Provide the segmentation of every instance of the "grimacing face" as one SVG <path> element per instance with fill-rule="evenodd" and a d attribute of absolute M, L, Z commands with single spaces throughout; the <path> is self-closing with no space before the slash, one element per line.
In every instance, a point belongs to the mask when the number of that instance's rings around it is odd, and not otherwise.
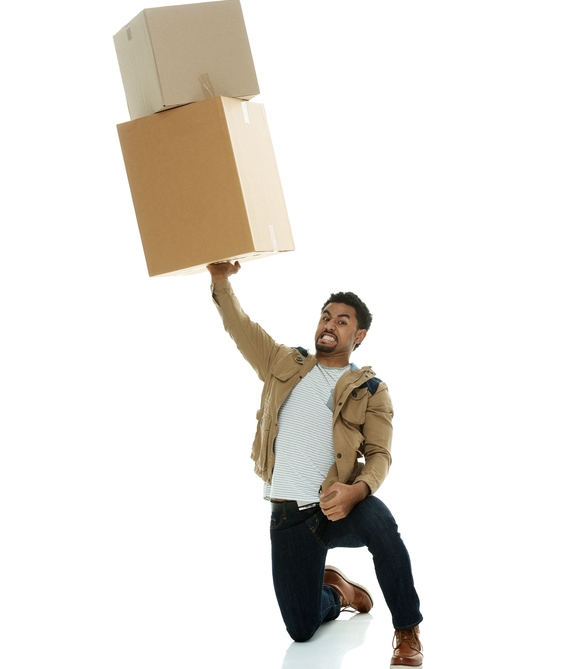
<path fill-rule="evenodd" d="M 315 336 L 315 346 L 317 351 L 321 353 L 338 355 L 340 354 L 349 355 L 355 346 L 363 341 L 366 334 L 366 330 L 358 328 L 356 310 L 351 306 L 341 303 L 329 303 L 322 312 Z"/>

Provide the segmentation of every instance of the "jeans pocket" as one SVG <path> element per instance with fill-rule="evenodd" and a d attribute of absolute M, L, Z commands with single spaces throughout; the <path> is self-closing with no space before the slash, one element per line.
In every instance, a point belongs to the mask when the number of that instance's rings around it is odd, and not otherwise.
<path fill-rule="evenodd" d="M 319 509 L 317 513 L 310 517 L 307 522 L 308 528 L 319 544 L 326 549 L 328 548 L 326 542 L 328 538 L 326 535 L 325 528 L 327 527 L 327 523 L 323 514 Z"/>
<path fill-rule="evenodd" d="M 310 531 L 315 534 L 317 531 L 319 527 L 319 520 L 317 512 L 316 514 L 311 515 L 311 517 L 307 519 L 307 525 Z"/>
<path fill-rule="evenodd" d="M 270 528 L 271 531 L 278 529 L 283 523 L 284 521 L 284 517 L 282 513 L 271 513 Z"/>

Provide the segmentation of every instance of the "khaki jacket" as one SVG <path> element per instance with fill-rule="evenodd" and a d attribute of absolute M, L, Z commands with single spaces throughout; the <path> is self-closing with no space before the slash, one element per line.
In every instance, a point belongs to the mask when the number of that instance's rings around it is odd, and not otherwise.
<path fill-rule="evenodd" d="M 391 449 L 393 408 L 386 384 L 378 380 L 369 366 L 347 372 L 339 379 L 334 391 L 333 434 L 335 460 L 322 487 L 324 491 L 335 482 L 351 484 L 364 480 L 373 494 L 384 481 L 391 463 Z M 274 444 L 278 431 L 278 412 L 288 394 L 317 363 L 315 356 L 302 349 L 292 348 L 278 344 L 243 312 L 228 280 L 221 280 L 212 285 L 212 295 L 226 329 L 242 354 L 264 383 L 260 408 L 257 414 L 258 425 L 251 456 L 255 463 L 255 473 L 270 484 L 274 465 Z"/>

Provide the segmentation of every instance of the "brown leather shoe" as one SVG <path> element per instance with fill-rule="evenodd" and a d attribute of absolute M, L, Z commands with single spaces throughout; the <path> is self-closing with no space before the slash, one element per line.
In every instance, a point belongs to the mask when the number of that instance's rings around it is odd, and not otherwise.
<path fill-rule="evenodd" d="M 394 650 L 391 662 L 391 667 L 403 666 L 417 668 L 421 668 L 423 662 L 422 645 L 419 638 L 419 627 L 417 626 L 407 630 L 395 630 L 395 635 L 393 639 L 393 646 Z"/>
<path fill-rule="evenodd" d="M 328 564 L 325 569 L 324 584 L 333 587 L 338 593 L 342 608 L 350 607 L 361 613 L 366 613 L 370 611 L 373 605 L 373 600 L 368 590 L 362 586 L 346 578 L 344 574 L 338 569 Z"/>

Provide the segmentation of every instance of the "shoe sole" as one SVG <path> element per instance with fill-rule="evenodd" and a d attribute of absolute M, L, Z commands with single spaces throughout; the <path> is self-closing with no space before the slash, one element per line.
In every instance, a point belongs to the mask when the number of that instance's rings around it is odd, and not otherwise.
<path fill-rule="evenodd" d="M 373 599 L 371 594 L 368 589 L 364 586 L 360 584 L 353 581 L 344 575 L 339 569 L 335 567 L 330 565 L 326 565 L 325 568 L 326 571 L 332 571 L 336 573 L 349 584 L 354 586 L 360 589 L 367 594 L 369 598 L 371 603 L 371 607 L 375 606 L 374 605 Z M 414 668 L 418 669 L 418 667 Z"/>

